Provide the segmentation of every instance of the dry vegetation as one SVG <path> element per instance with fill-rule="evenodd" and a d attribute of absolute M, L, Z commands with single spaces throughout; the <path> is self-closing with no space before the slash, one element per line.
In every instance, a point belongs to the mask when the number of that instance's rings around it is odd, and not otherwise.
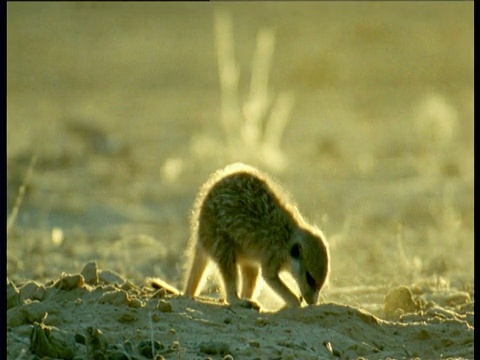
<path fill-rule="evenodd" d="M 101 328 L 109 345 L 131 341 L 136 350 L 128 356 L 140 358 L 139 342 L 158 336 L 164 345 L 164 358 L 220 357 L 235 352 L 238 358 L 321 358 L 330 357 L 403 358 L 473 358 L 474 249 L 473 190 L 473 3 L 284 3 L 277 4 L 99 3 L 9 3 L 7 17 L 7 215 L 7 276 L 16 299 L 8 313 L 8 359 L 33 358 L 28 351 L 31 333 L 41 334 L 40 323 L 88 338 Z M 270 171 L 292 194 L 304 214 L 327 233 L 332 256 L 332 273 L 323 301 L 332 304 L 271 317 L 257 323 L 258 314 L 240 313 L 233 315 L 216 305 L 190 304 L 176 297 L 166 299 L 174 308 L 166 324 L 161 317 L 152 323 L 159 299 L 141 285 L 146 276 L 157 276 L 180 288 L 190 209 L 198 187 L 216 169 L 238 159 Z M 116 324 L 73 320 L 72 314 L 82 317 L 92 307 L 103 313 L 116 299 L 97 304 L 102 295 L 97 284 L 75 284 L 62 295 L 49 281 L 57 280 L 62 272 L 76 274 L 91 260 L 96 260 L 100 268 L 116 271 L 131 284 L 120 289 L 107 278 L 102 284 L 116 294 L 121 290 L 144 306 L 125 298 L 116 304 L 137 321 L 131 323 L 118 315 Z M 229 346 L 209 355 L 199 349 L 220 331 L 236 338 L 221 337 Z M 397 333 L 405 335 L 404 347 L 371 341 Z M 67 299 L 85 304 L 62 312 L 56 304 Z M 325 324 L 326 332 L 309 339 L 314 321 Z M 22 285 L 44 288 L 41 301 Z M 357 332 L 370 334 L 370 339 L 357 336 L 343 322 L 358 325 Z M 260 294 L 278 308 L 278 301 L 266 290 Z M 406 299 L 399 304 L 383 297 L 392 289 L 395 299 Z M 92 349 L 77 343 L 80 358 Z M 55 308 L 52 322 L 41 317 Z M 390 322 L 363 316 L 364 310 Z M 33 313 L 31 302 L 46 306 Z M 328 329 L 346 336 L 336 340 Z M 290 332 L 302 334 L 303 344 Z M 411 324 L 404 333 L 399 323 Z M 404 294 L 399 286 L 407 286 L 410 293 Z M 424 321 L 425 329 L 411 325 Z M 403 310 L 391 313 L 384 306 Z"/>

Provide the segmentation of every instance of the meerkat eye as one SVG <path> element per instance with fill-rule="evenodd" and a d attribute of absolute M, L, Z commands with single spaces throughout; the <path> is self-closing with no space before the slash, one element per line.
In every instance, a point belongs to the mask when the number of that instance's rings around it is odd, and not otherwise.
<path fill-rule="evenodd" d="M 311 276 L 309 272 L 306 272 L 306 280 L 308 285 L 312 288 L 316 288 L 316 284 L 315 279 Z"/>
<path fill-rule="evenodd" d="M 292 258 L 297 259 L 300 257 L 300 245 L 298 244 L 294 244 L 292 248 L 291 247 L 290 255 Z"/>

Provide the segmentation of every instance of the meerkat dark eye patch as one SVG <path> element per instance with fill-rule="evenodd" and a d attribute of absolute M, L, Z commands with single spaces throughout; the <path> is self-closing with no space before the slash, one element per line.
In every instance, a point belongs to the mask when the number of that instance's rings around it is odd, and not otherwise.
<path fill-rule="evenodd" d="M 300 245 L 298 244 L 294 244 L 291 249 L 290 252 L 290 256 L 295 259 L 298 259 L 300 256 Z"/>
<path fill-rule="evenodd" d="M 309 286 L 310 287 L 314 289 L 316 288 L 316 282 L 312 276 L 311 276 L 309 272 L 306 272 L 306 279 L 307 283 Z"/>

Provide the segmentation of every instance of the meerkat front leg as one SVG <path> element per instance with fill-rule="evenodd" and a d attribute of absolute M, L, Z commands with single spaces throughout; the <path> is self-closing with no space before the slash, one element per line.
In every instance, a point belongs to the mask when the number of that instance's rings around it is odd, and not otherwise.
<path fill-rule="evenodd" d="M 267 274 L 263 275 L 264 278 L 268 285 L 286 302 L 286 306 L 297 307 L 301 306 L 301 301 L 283 282 L 280 278 L 277 272 L 273 272 L 275 273 Z"/>

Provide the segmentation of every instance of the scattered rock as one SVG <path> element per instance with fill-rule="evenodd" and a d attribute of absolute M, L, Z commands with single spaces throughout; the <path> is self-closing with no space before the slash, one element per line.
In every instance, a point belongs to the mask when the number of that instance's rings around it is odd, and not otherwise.
<path fill-rule="evenodd" d="M 47 312 L 46 315 L 46 316 L 43 321 L 43 322 L 45 325 L 54 326 L 59 326 L 62 322 L 62 317 L 61 317 L 57 314 L 52 314 Z"/>
<path fill-rule="evenodd" d="M 162 320 L 162 316 L 160 315 L 156 312 L 154 312 L 151 316 L 152 321 L 156 323 Z"/>
<path fill-rule="evenodd" d="M 22 306 L 23 312 L 24 310 L 25 317 L 28 322 L 33 324 L 34 322 L 42 323 L 45 318 L 47 314 L 47 307 L 44 303 L 36 301 L 33 301 Z"/>
<path fill-rule="evenodd" d="M 125 340 L 124 345 L 123 343 L 123 348 L 126 353 L 130 355 L 132 355 L 134 351 L 134 344 L 129 340 Z"/>
<path fill-rule="evenodd" d="M 7 310 L 18 305 L 20 302 L 19 294 L 20 292 L 19 291 L 13 282 L 9 281 L 7 277 Z"/>
<path fill-rule="evenodd" d="M 42 286 L 34 281 L 30 281 L 25 284 L 19 289 L 20 295 L 20 301 L 24 301 L 28 299 L 32 299 L 35 292 L 41 287 L 43 288 Z M 38 300 L 42 300 L 43 298 L 42 299 L 38 299 Z"/>
<path fill-rule="evenodd" d="M 161 288 L 162 289 L 159 289 L 153 293 L 151 297 L 154 298 L 163 298 L 165 297 L 167 293 L 165 289 Z"/>
<path fill-rule="evenodd" d="M 129 292 L 134 292 L 138 294 L 140 293 L 138 287 L 133 284 L 133 283 L 128 280 L 126 280 L 124 284 L 120 287 L 121 289 L 126 291 Z"/>
<path fill-rule="evenodd" d="M 139 343 L 137 347 L 139 352 L 142 356 L 149 358 L 153 358 L 156 355 L 158 351 L 160 351 L 164 349 L 164 345 L 158 341 L 157 340 L 151 341 L 147 341 L 146 340 L 139 342 Z"/>
<path fill-rule="evenodd" d="M 31 299 L 33 300 L 37 300 L 42 301 L 44 300 L 46 294 L 46 290 L 44 286 L 40 285 L 34 292 L 32 295 Z"/>
<path fill-rule="evenodd" d="M 74 337 L 70 334 L 57 328 L 44 325 L 36 322 L 33 326 L 32 333 L 30 339 L 30 351 L 31 353 L 41 357 L 47 357 L 65 359 L 71 359 L 75 356 L 76 348 Z"/>
<path fill-rule="evenodd" d="M 268 325 L 269 322 L 268 319 L 261 317 L 257 317 L 257 319 L 255 321 L 255 325 L 260 326 L 264 326 Z"/>
<path fill-rule="evenodd" d="M 86 345 L 86 338 L 83 334 L 77 333 L 74 338 L 76 343 L 83 344 L 81 345 Z"/>
<path fill-rule="evenodd" d="M 256 340 L 250 340 L 248 343 L 250 347 L 257 348 L 261 347 L 260 346 L 260 343 Z"/>
<path fill-rule="evenodd" d="M 180 349 L 180 345 L 179 341 L 175 340 L 175 342 L 174 340 L 170 346 L 170 350 L 175 351 L 179 350 Z"/>
<path fill-rule="evenodd" d="M 14 327 L 22 325 L 28 322 L 26 318 L 25 313 L 22 307 L 17 306 L 12 308 L 7 311 L 7 326 Z"/>
<path fill-rule="evenodd" d="M 81 274 L 84 278 L 85 283 L 94 286 L 98 284 L 99 280 L 98 271 L 98 267 L 96 261 L 89 261 L 84 267 L 81 272 Z"/>
<path fill-rule="evenodd" d="M 122 286 L 126 281 L 126 279 L 124 278 L 119 274 L 111 270 L 100 270 L 98 271 L 99 283 L 110 284 L 116 284 L 120 286 Z"/>
<path fill-rule="evenodd" d="M 117 316 L 117 321 L 121 323 L 127 323 L 132 322 L 136 320 L 136 317 L 132 314 L 129 312 L 125 312 Z"/>
<path fill-rule="evenodd" d="M 106 303 L 119 306 L 124 305 L 129 305 L 131 301 L 130 297 L 125 291 L 121 290 L 117 290 L 115 291 L 110 291 L 103 294 L 99 300 L 99 303 Z"/>
<path fill-rule="evenodd" d="M 107 341 L 101 330 L 89 326 L 86 330 L 86 338 L 87 352 L 90 358 L 95 358 L 100 359 L 103 355 L 106 358 Z"/>
<path fill-rule="evenodd" d="M 418 310 L 418 303 L 414 300 L 413 295 L 409 288 L 405 286 L 400 286 L 396 288 L 391 290 L 390 290 L 384 298 L 384 311 L 387 318 L 391 318 L 396 317 L 399 309 L 401 313 L 409 313 L 414 312 Z"/>
<path fill-rule="evenodd" d="M 228 343 L 220 341 L 211 341 L 207 342 L 204 342 L 200 343 L 200 352 L 202 352 L 209 355 L 216 355 L 218 354 L 223 356 L 227 355 L 231 352 L 230 351 Z"/>
<path fill-rule="evenodd" d="M 80 274 L 73 274 L 73 275 L 62 273 L 62 274 L 59 279 L 55 282 L 53 286 L 56 288 L 63 290 L 71 290 L 77 288 L 83 287 L 85 283 L 84 280 L 83 276 Z"/>
<path fill-rule="evenodd" d="M 157 304 L 155 308 L 160 311 L 163 312 L 172 312 L 172 307 L 171 303 L 165 300 L 161 299 L 157 302 Z"/>
<path fill-rule="evenodd" d="M 130 301 L 129 306 L 133 308 L 140 308 L 144 306 L 144 303 L 139 299 L 135 297 L 132 297 Z"/>

